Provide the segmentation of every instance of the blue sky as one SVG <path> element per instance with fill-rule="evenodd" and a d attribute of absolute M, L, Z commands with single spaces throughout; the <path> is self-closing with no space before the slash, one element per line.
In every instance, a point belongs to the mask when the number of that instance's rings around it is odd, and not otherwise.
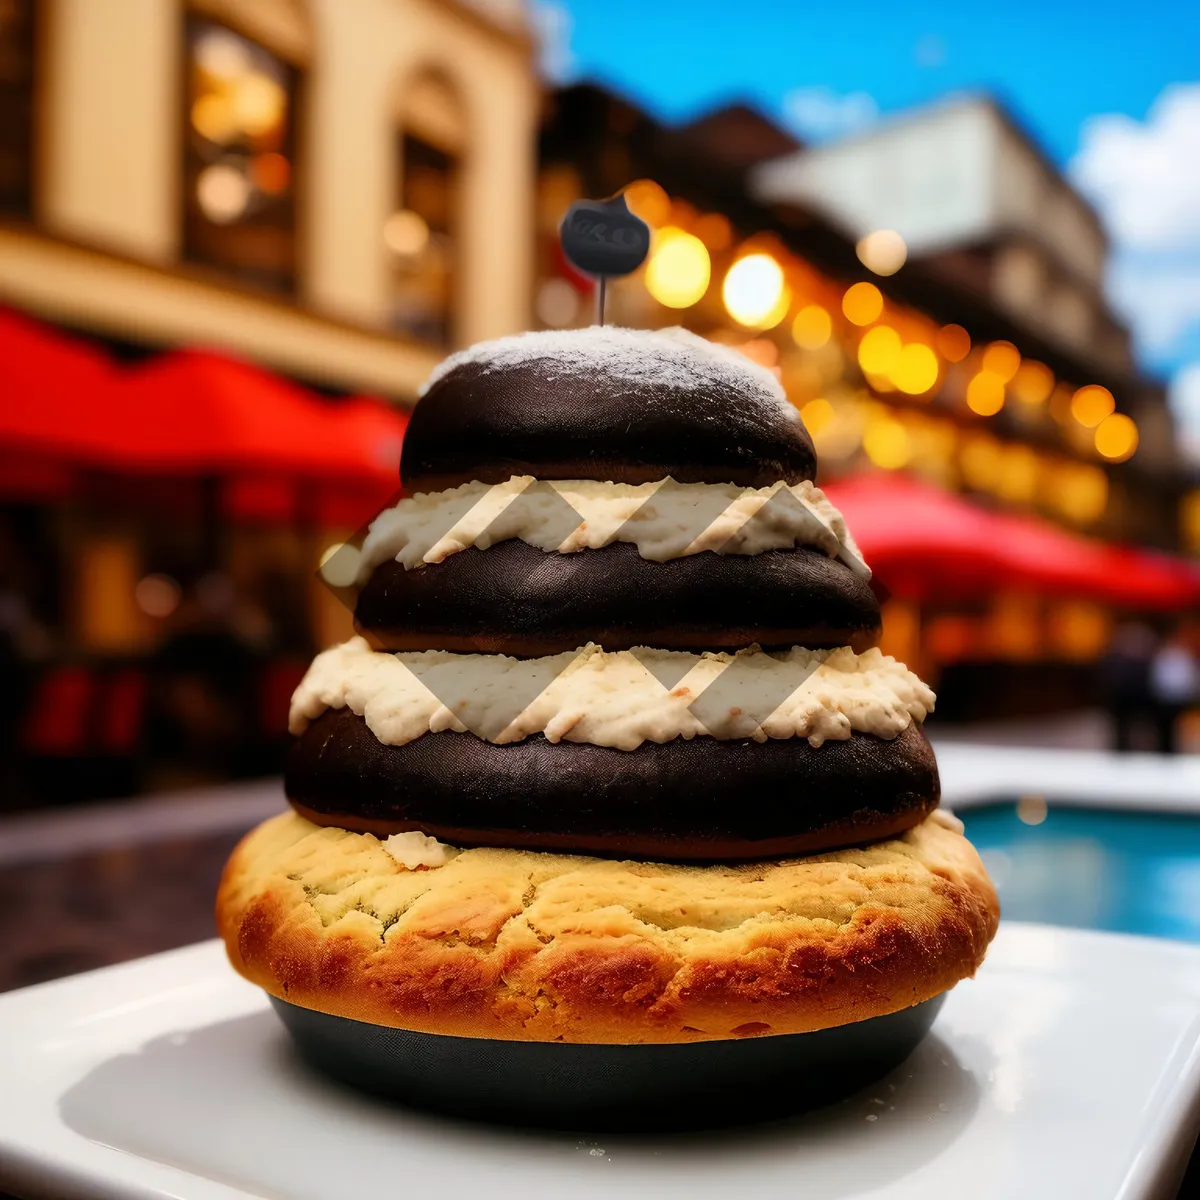
<path fill-rule="evenodd" d="M 909 0 L 903 4 L 835 2 L 814 3 L 732 0 L 566 0 L 561 5 L 571 16 L 570 47 L 577 75 L 608 81 L 669 119 L 683 119 L 728 98 L 750 98 L 774 114 L 783 114 L 788 92 L 816 84 L 840 93 L 866 92 L 884 114 L 926 102 L 952 90 L 986 88 L 1004 97 L 1057 161 L 1065 164 L 1077 149 L 1082 122 L 1095 113 L 1119 112 L 1141 119 L 1166 83 L 1200 78 L 1200 3 L 1163 0 L 1082 3 L 1078 0 L 962 0 L 957 4 Z"/>
<path fill-rule="evenodd" d="M 594 79 L 622 92 L 668 121 L 682 121 L 730 99 L 750 100 L 812 141 L 828 139 L 951 92 L 985 90 L 999 96 L 1055 161 L 1079 184 L 1101 211 L 1115 243 L 1109 297 L 1133 327 L 1140 358 L 1147 370 L 1175 381 L 1174 403 L 1200 443 L 1200 0 L 1092 0 L 1029 0 L 879 3 L 826 0 L 820 4 L 775 0 L 538 0 L 548 69 L 562 79 Z"/>

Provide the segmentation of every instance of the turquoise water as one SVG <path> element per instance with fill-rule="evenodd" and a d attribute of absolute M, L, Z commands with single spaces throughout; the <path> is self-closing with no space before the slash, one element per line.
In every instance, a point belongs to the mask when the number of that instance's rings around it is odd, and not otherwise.
<path fill-rule="evenodd" d="M 1132 933 L 1200 942 L 1200 817 L 1051 806 L 1043 822 L 1032 826 L 1021 821 L 1013 804 L 999 804 L 959 813 L 997 886 L 1004 918 Z"/>

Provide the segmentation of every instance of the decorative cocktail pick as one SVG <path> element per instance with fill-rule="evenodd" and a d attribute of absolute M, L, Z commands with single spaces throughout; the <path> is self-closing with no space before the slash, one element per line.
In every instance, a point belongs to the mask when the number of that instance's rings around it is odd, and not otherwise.
<path fill-rule="evenodd" d="M 599 201 L 576 201 L 567 211 L 559 228 L 563 253 L 575 267 L 597 279 L 597 324 L 604 325 L 606 278 L 631 274 L 644 260 L 650 247 L 650 231 L 647 224 L 631 212 L 622 193 L 607 200 Z"/>

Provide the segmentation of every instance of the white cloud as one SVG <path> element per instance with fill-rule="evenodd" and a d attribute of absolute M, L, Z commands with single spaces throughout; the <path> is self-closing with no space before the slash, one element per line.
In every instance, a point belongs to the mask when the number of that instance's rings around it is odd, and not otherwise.
<path fill-rule="evenodd" d="M 1130 323 L 1138 350 L 1158 366 L 1177 367 L 1200 331 L 1200 84 L 1173 84 L 1161 92 L 1142 123 L 1120 114 L 1096 116 L 1083 125 L 1080 150 L 1067 169 L 1074 182 L 1099 210 L 1114 244 L 1107 289 L 1114 305 Z M 1186 444 L 1200 452 L 1200 362 L 1180 368 L 1169 392 Z"/>
<path fill-rule="evenodd" d="M 1170 363 L 1179 344 L 1192 328 L 1200 327 L 1200 253 L 1188 252 L 1187 248 L 1149 253 L 1128 250 L 1117 243 L 1109 269 L 1108 290 L 1113 305 L 1133 328 L 1138 348 L 1151 362 Z"/>
<path fill-rule="evenodd" d="M 1176 249 L 1185 245 L 1200 249 L 1200 84 L 1176 85 L 1163 89 L 1143 123 L 1118 114 L 1093 117 L 1083 127 L 1080 150 L 1069 168 L 1074 181 L 1098 205 L 1115 240 L 1125 248 L 1144 250 Z"/>
<path fill-rule="evenodd" d="M 815 142 L 824 142 L 867 129 L 879 119 L 878 107 L 874 99 L 866 92 L 853 92 L 841 96 L 826 86 L 812 86 L 792 90 L 784 98 L 782 107 L 784 117 L 802 138 Z"/>
<path fill-rule="evenodd" d="M 1169 393 L 1170 404 L 1179 426 L 1184 449 L 1195 459 L 1200 459 L 1200 362 L 1190 364 L 1177 372 L 1171 382 Z"/>
<path fill-rule="evenodd" d="M 573 17 L 565 5 L 547 0 L 536 0 L 531 9 L 531 14 L 540 49 L 539 64 L 542 75 L 555 84 L 564 84 L 572 80 L 578 68 L 571 46 L 571 36 L 573 29 Z"/>

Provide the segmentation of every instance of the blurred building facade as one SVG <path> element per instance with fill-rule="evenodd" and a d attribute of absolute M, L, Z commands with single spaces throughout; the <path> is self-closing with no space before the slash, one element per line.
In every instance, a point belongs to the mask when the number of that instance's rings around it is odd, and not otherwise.
<path fill-rule="evenodd" d="M 1000 105 L 988 97 L 957 100 L 886 123 L 876 130 L 761 164 L 752 183 L 756 194 L 767 203 L 799 201 L 814 206 L 856 239 L 880 229 L 896 230 L 906 242 L 910 259 L 927 263 L 946 279 L 986 296 L 1011 317 L 1082 356 L 1092 357 L 1116 373 L 1132 373 L 1128 332 L 1111 313 L 1101 293 L 1109 243 L 1097 216 Z"/>
<path fill-rule="evenodd" d="M 313 648 L 349 635 L 349 613 L 314 577 L 321 554 L 374 512 L 396 485 L 401 419 L 373 418 L 364 392 L 409 406 L 433 365 L 452 347 L 529 327 L 536 139 L 541 87 L 522 0 L 6 0 L 0 7 L 0 342 L 21 359 L 19 403 L 63 424 L 63 455 L 47 439 L 0 443 L 0 663 L 13 681 L 0 723 L 0 806 L 108 794 L 278 768 L 289 693 Z M 302 462 L 320 436 L 322 409 L 362 419 L 363 471 L 318 479 Z M 136 393 L 167 448 L 160 465 L 132 453 L 148 432 L 127 402 Z M 102 414 L 88 426 L 101 435 L 110 404 L 108 457 L 84 454 L 78 424 L 89 406 Z M 233 462 L 238 422 L 262 432 L 263 462 Z M 207 422 L 232 451 L 198 467 L 192 451 Z"/>
<path fill-rule="evenodd" d="M 610 289 L 611 320 L 645 326 L 681 323 L 775 368 L 815 439 L 825 482 L 864 475 L 903 473 L 1018 520 L 1047 521 L 1075 534 L 1177 552 L 1183 476 L 1162 389 L 1138 374 L 1130 358 L 1128 334 L 1107 309 L 1099 292 L 1107 246 L 1094 215 L 991 102 L 954 110 L 914 139 L 898 128 L 895 143 L 861 142 L 826 150 L 805 149 L 758 112 L 735 104 L 682 127 L 666 127 L 622 98 L 589 84 L 557 92 L 542 133 L 537 316 L 542 325 L 576 326 L 592 319 L 587 281 L 575 277 L 556 249 L 556 221 L 575 195 L 605 195 L 627 184 L 631 204 L 657 231 L 646 268 Z M 1123 608 L 1068 589 L 994 588 L 943 596 L 941 579 L 892 596 L 885 618 L 886 648 L 940 679 L 950 709 L 964 716 L 1067 707 L 1087 701 L 1091 664 L 1106 646 Z M 846 195 L 835 201 L 810 180 L 843 179 Z M 912 238 L 871 235 L 898 225 L 908 212 Z M 886 225 L 880 195 L 896 205 Z"/>
<path fill-rule="evenodd" d="M 406 408 L 435 361 L 455 346 L 532 327 L 580 327 L 594 320 L 594 287 L 560 255 L 557 226 L 572 200 L 621 191 L 656 232 L 646 267 L 609 287 L 608 320 L 642 328 L 681 323 L 776 370 L 818 443 L 824 480 L 902 474 L 1005 513 L 1039 517 L 1080 534 L 1176 549 L 1179 481 L 1162 394 L 1131 368 L 1127 338 L 1097 299 L 1104 244 L 1087 211 L 993 107 L 974 108 L 934 130 L 939 162 L 957 146 L 1002 195 L 991 195 L 962 169 L 936 238 L 928 228 L 870 249 L 879 218 L 851 197 L 836 212 L 793 180 L 812 152 L 755 110 L 735 104 L 673 129 L 595 86 L 543 91 L 522 0 L 2 0 L 0 4 L 0 344 L 45 354 L 20 402 L 56 413 L 64 389 L 107 403 L 110 385 L 137 389 L 143 402 L 214 425 L 242 422 L 285 444 L 320 397 L 284 377 L 334 393 L 374 393 Z M 0 752 L 19 739 L 48 772 L 33 791 L 60 799 L 172 782 L 142 771 L 146 750 L 223 775 L 277 767 L 288 695 L 313 648 L 348 635 L 350 614 L 315 578 L 317 564 L 375 510 L 340 478 L 317 480 L 278 461 L 256 474 L 216 465 L 133 470 L 125 460 L 35 465 L 18 438 L 0 446 L 0 655 L 28 685 L 8 690 Z M 941 679 L 953 709 L 955 671 L 984 670 L 986 686 L 959 690 L 1004 712 L 1077 704 L 1120 610 L 1084 595 L 1012 592 L 949 598 L 922 582 L 888 599 L 886 648 Z M 394 487 L 399 428 L 368 424 L 367 487 Z M 909 149 L 879 151 L 903 175 Z M 251 363 L 186 348 L 216 346 Z M 248 753 L 242 730 L 262 734 Z"/>
<path fill-rule="evenodd" d="M 0 192 L 0 301 L 88 331 L 157 345 L 212 344 L 230 348 L 282 371 L 348 391 L 374 391 L 408 400 L 446 347 L 515 331 L 527 325 L 532 247 L 529 217 L 538 88 L 522 4 L 440 0 L 185 0 L 8 0 L 0 17 L 4 154 Z"/>
<path fill-rule="evenodd" d="M 1129 331 L 1110 309 L 1103 292 L 1110 244 L 1097 215 L 1006 110 L 990 97 L 960 98 L 886 122 L 877 129 L 827 146 L 808 148 L 759 165 L 751 181 L 752 192 L 767 205 L 816 209 L 856 242 L 882 230 L 895 231 L 905 243 L 909 264 L 963 296 L 977 299 L 1011 324 L 1019 342 L 1055 351 L 1066 377 L 1105 384 L 1137 427 L 1136 465 L 1130 468 L 1132 487 L 1118 488 L 1111 509 L 1128 523 L 1114 533 L 1174 546 L 1180 505 L 1186 481 L 1163 389 L 1140 374 L 1132 358 Z M 1084 454 L 1093 449 L 1075 421 L 1064 426 Z"/>

